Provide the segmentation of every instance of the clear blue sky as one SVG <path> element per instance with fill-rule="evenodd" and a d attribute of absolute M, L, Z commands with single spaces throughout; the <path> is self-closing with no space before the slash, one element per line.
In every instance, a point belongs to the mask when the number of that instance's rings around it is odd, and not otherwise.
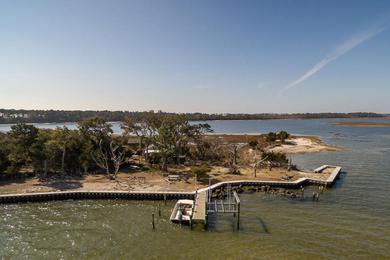
<path fill-rule="evenodd" d="M 0 0 L 0 108 L 44 109 L 157 110 L 184 112 L 242 112 L 246 113 L 277 112 L 344 112 L 359 111 L 390 112 L 390 1 L 327 0 L 321 1 L 260 1 L 185 0 L 171 1 L 146 0 L 134 1 L 78 1 Z"/>

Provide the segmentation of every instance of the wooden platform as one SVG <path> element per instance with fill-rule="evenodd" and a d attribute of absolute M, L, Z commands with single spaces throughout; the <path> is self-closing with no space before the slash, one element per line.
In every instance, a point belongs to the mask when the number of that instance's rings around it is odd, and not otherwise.
<path fill-rule="evenodd" d="M 206 203 L 207 196 L 207 192 L 205 191 L 197 193 L 196 194 L 195 201 L 195 205 L 192 220 L 193 224 L 199 224 L 197 223 L 206 224 L 207 220 Z"/>

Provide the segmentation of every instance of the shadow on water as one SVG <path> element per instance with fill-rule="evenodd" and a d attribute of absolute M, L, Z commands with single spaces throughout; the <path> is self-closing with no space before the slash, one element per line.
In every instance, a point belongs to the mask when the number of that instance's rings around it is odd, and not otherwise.
<path fill-rule="evenodd" d="M 246 231 L 245 219 L 243 218 L 240 219 L 240 227 L 238 231 L 237 228 L 237 218 L 232 215 L 234 214 L 209 214 L 208 217 L 208 223 L 207 230 L 211 232 L 224 232 L 228 231 L 235 232 L 242 232 L 251 231 L 254 229 L 250 228 Z M 255 228 L 257 231 L 258 229 L 260 233 L 269 234 L 270 234 L 270 231 L 267 225 L 261 217 L 256 217 L 254 218 L 255 222 L 251 222 L 254 224 L 259 227 L 259 229 Z"/>
<path fill-rule="evenodd" d="M 264 233 L 269 234 L 270 234 L 269 230 L 265 222 L 259 217 L 257 217 L 258 222 L 259 221 Z"/>
<path fill-rule="evenodd" d="M 342 188 L 344 186 L 346 177 L 347 177 L 347 172 L 345 171 L 341 171 L 338 177 L 337 178 L 336 182 L 332 185 L 332 188 Z"/>

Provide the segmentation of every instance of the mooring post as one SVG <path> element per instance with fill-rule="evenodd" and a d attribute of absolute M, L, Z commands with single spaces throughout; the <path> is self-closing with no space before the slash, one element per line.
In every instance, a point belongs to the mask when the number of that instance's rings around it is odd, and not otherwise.
<path fill-rule="evenodd" d="M 233 211 L 236 213 L 237 213 L 237 217 L 236 222 L 237 220 L 236 224 L 237 230 L 239 230 L 240 220 L 240 200 L 236 191 L 233 192 L 233 198 L 234 196 L 236 206 L 236 210 Z"/>
<path fill-rule="evenodd" d="M 167 205 L 167 201 L 166 194 L 165 192 L 163 196 L 164 198 L 164 205 Z"/>
<path fill-rule="evenodd" d="M 211 183 L 211 179 L 209 176 L 209 188 L 207 192 L 208 198 L 208 203 L 210 203 L 211 199 L 211 194 L 210 189 Z"/>
<path fill-rule="evenodd" d="M 155 222 L 154 213 L 152 213 L 152 227 L 154 231 L 155 229 Z"/>
<path fill-rule="evenodd" d="M 237 205 L 237 230 L 239 230 L 240 224 L 240 202 L 238 202 Z"/>

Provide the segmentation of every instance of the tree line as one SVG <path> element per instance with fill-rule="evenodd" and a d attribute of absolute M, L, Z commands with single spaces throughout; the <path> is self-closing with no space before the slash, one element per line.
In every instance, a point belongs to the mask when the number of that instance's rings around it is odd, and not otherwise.
<path fill-rule="evenodd" d="M 39 129 L 30 124 L 19 123 L 12 126 L 10 131 L 6 133 L 0 133 L 0 174 L 7 176 L 25 172 L 30 172 L 45 177 L 49 174 L 72 175 L 80 175 L 100 169 L 104 171 L 109 177 L 114 179 L 122 166 L 129 163 L 129 159 L 133 154 L 145 157 L 151 164 L 158 165 L 162 170 L 166 171 L 169 163 L 180 163 L 181 156 L 187 156 L 200 157 L 197 147 L 201 147 L 204 134 L 211 131 L 209 124 L 190 124 L 185 115 L 171 115 L 163 113 L 147 113 L 141 118 L 128 117 L 122 122 L 123 135 L 114 135 L 111 124 L 102 118 L 96 117 L 80 121 L 76 130 L 71 130 L 65 127 L 59 127 L 55 129 Z M 129 141 L 136 136 L 137 143 L 135 144 Z M 153 149 L 153 153 L 148 152 Z"/>
<path fill-rule="evenodd" d="M 119 121 L 123 121 L 127 118 L 132 118 L 135 120 L 139 120 L 151 113 L 162 114 L 169 116 L 178 115 L 178 113 L 174 113 L 147 111 L 142 112 L 136 111 L 83 111 L 77 110 L 73 111 L 59 110 L 30 110 L 0 109 L 0 124 L 27 123 L 53 123 L 74 122 L 78 122 L 88 118 L 97 117 L 101 118 L 108 122 Z M 186 116 L 187 120 L 194 121 L 223 120 L 256 120 L 279 119 L 310 119 L 333 118 L 362 118 L 373 117 L 375 118 L 388 116 L 389 115 L 363 112 L 358 112 L 356 113 L 304 113 L 282 114 L 264 113 L 250 114 L 240 113 L 236 114 L 228 113 L 221 114 L 193 113 L 187 113 L 179 114 Z"/>

